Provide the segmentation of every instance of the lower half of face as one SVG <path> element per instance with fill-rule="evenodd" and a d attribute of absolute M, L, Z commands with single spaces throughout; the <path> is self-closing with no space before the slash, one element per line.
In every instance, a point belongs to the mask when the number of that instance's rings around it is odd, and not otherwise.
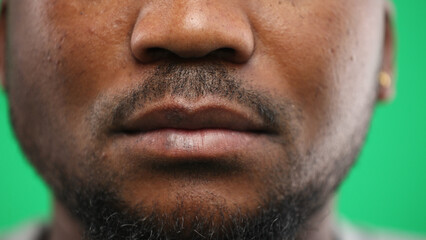
<path fill-rule="evenodd" d="M 96 6 L 78 1 L 71 7 L 65 0 L 52 3 L 27 1 L 36 9 L 45 9 L 46 14 L 34 13 L 29 17 L 23 17 L 23 10 L 30 7 L 12 2 L 10 8 L 18 13 L 11 18 L 10 55 L 7 81 L 14 128 L 26 154 L 52 188 L 57 198 L 79 217 L 99 239 L 128 234 L 142 238 L 153 232 L 160 236 L 184 236 L 195 239 L 197 234 L 228 239 L 231 233 L 242 238 L 269 239 L 295 235 L 298 227 L 327 201 L 355 159 L 367 130 L 376 95 L 374 78 L 379 65 L 381 35 L 373 32 L 381 27 L 381 17 L 371 17 L 379 11 L 379 4 L 368 1 L 317 1 L 283 4 L 275 8 L 255 4 L 242 6 L 256 31 L 256 50 L 240 64 L 219 54 L 191 59 L 168 55 L 148 64 L 137 62 L 128 48 L 128 31 L 138 18 L 138 11 L 145 6 L 120 7 L 122 15 L 107 11 L 102 15 L 95 14 L 106 2 Z M 16 23 L 32 26 L 34 19 L 38 19 L 39 28 L 19 28 Z M 261 235 L 272 232 L 263 226 L 273 227 L 274 236 Z M 168 51 L 177 51 L 173 46 L 179 42 L 171 42 Z M 212 37 L 199 32 L 197 37 Z M 108 233 L 99 229 L 115 229 Z M 110 226 L 124 226 L 118 230 Z M 64 15 L 55 15 L 61 9 Z"/>
<path fill-rule="evenodd" d="M 33 101 L 28 102 L 21 97 L 12 104 L 12 115 L 17 135 L 29 158 L 52 188 L 56 197 L 81 219 L 89 230 L 92 239 L 103 239 L 111 237 L 115 230 L 124 236 L 129 234 L 138 236 L 143 239 L 154 231 L 159 238 L 197 239 L 196 235 L 210 236 L 214 239 L 226 239 L 231 234 L 242 238 L 273 239 L 292 238 L 301 224 L 325 204 L 355 159 L 367 129 L 375 94 L 369 93 L 359 108 L 349 107 L 342 112 L 351 113 L 350 121 L 342 121 L 341 113 L 329 113 L 317 118 L 309 118 L 298 103 L 284 96 L 273 97 L 272 93 L 259 92 L 259 99 L 269 101 L 253 104 L 229 100 L 229 105 L 240 106 L 240 112 L 248 111 L 247 119 L 262 119 L 256 111 L 256 107 L 270 111 L 274 119 L 261 130 L 240 130 L 235 124 L 220 122 L 217 117 L 202 118 L 192 124 L 203 128 L 193 128 L 184 124 L 186 119 L 193 122 L 194 116 L 179 107 L 159 111 L 160 117 L 142 114 L 135 109 L 138 120 L 151 117 L 158 121 L 166 121 L 158 125 L 147 122 L 154 129 L 145 130 L 145 126 L 129 124 L 132 113 L 121 116 L 116 109 L 123 109 L 122 102 L 125 109 L 132 109 L 128 94 L 101 97 L 99 101 L 85 110 L 83 115 L 55 105 L 59 102 L 41 102 L 31 92 L 27 97 Z M 185 93 L 174 95 L 170 89 L 157 101 L 172 106 L 178 102 L 185 102 L 186 93 L 197 90 L 185 87 Z M 225 97 L 212 94 L 192 101 L 197 102 L 212 98 L 219 102 Z M 130 222 L 135 225 L 105 232 L 99 229 L 112 229 Z M 240 121 L 242 117 L 227 113 L 225 117 Z M 177 82 L 198 80 L 206 78 L 188 78 Z M 224 114 L 222 110 L 210 110 L 217 114 Z M 36 106 L 48 106 L 52 109 L 41 109 Z M 35 120 L 28 124 L 28 116 Z M 149 102 L 137 105 L 153 105 Z M 137 100 L 146 95 L 138 95 Z M 268 235 L 274 229 L 275 234 Z"/>

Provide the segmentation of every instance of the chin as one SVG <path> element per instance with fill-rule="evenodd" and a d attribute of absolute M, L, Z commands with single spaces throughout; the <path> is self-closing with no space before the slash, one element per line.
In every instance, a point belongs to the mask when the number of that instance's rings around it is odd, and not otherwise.
<path fill-rule="evenodd" d="M 263 202 L 259 201 L 236 204 L 231 197 L 208 192 L 190 191 L 186 194 L 166 196 L 165 199 L 152 197 L 150 201 L 141 201 L 135 205 L 130 205 L 124 201 L 118 199 L 116 195 L 102 191 L 90 196 L 91 206 L 86 204 L 79 204 L 77 215 L 84 224 L 86 239 L 94 240 L 107 239 L 220 239 L 262 239 L 271 240 L 294 239 L 296 233 L 308 212 L 312 211 L 311 206 L 292 206 L 299 203 L 294 201 L 293 196 L 289 196 L 288 201 L 275 201 Z"/>

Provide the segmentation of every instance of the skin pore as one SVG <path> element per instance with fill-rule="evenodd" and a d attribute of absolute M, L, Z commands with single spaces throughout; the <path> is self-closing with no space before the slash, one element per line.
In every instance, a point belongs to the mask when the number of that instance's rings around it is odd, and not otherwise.
<path fill-rule="evenodd" d="M 51 188 L 55 198 L 54 216 L 48 239 L 89 239 L 325 239 L 334 239 L 330 212 L 334 192 L 356 159 L 366 134 L 375 102 L 390 97 L 390 90 L 379 87 L 377 77 L 380 70 L 392 74 L 393 47 L 388 4 L 385 0 L 158 0 L 154 1 L 126 0 L 10 0 L 3 3 L 1 30 L 3 84 L 9 99 L 12 122 L 18 139 L 29 160 Z"/>

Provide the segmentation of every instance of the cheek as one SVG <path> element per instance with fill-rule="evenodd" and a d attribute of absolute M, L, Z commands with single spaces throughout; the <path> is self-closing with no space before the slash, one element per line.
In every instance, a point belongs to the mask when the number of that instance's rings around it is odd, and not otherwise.
<path fill-rule="evenodd" d="M 349 132 L 356 128 L 357 123 L 353 119 L 371 106 L 375 93 L 375 76 L 379 67 L 382 18 L 378 6 L 371 6 L 379 3 L 372 4 L 362 0 L 356 3 L 352 1 L 317 1 L 301 1 L 293 5 L 284 3 L 277 8 L 268 8 L 266 4 L 258 4 L 259 13 L 254 18 L 258 20 L 253 23 L 257 33 L 258 41 L 257 48 L 259 61 L 269 61 L 268 66 L 274 70 L 279 77 L 269 81 L 279 95 L 290 96 L 303 111 L 304 139 L 308 146 L 320 141 L 324 141 L 324 135 L 334 142 L 338 137 L 330 138 L 330 132 L 335 132 L 334 129 L 345 129 Z M 260 16 L 269 16 L 267 19 Z"/>
<path fill-rule="evenodd" d="M 104 12 L 109 21 L 96 17 L 96 9 L 101 10 L 101 8 L 84 9 L 77 5 L 84 1 L 53 1 L 43 0 L 38 1 L 24 0 L 10 2 L 8 28 L 13 30 L 8 33 L 7 77 L 10 84 L 10 92 L 9 97 L 14 119 L 15 129 L 18 137 L 30 159 L 48 165 L 44 161 L 55 159 L 67 166 L 67 169 L 78 169 L 77 166 L 70 167 L 74 162 L 64 158 L 82 159 L 72 154 L 82 153 L 88 140 L 83 137 L 85 128 L 81 126 L 87 113 L 87 108 L 98 94 L 106 88 L 111 87 L 111 82 L 120 82 L 119 77 L 115 78 L 113 74 L 125 74 L 121 62 L 128 61 L 124 56 L 127 45 L 123 44 L 127 35 L 129 24 L 120 22 L 121 16 L 112 17 L 110 12 Z M 105 31 L 113 23 L 117 23 L 115 27 Z M 79 15 L 82 10 L 86 10 L 86 15 Z"/>
<path fill-rule="evenodd" d="M 137 1 L 116 1 L 115 3 L 99 1 L 67 1 L 63 0 L 51 1 L 28 1 L 22 6 L 16 7 L 18 14 L 27 13 L 28 15 L 15 17 L 16 26 L 12 26 L 16 37 L 10 42 L 15 42 L 19 49 L 18 54 L 11 53 L 19 58 L 14 61 L 26 67 L 25 71 L 39 79 L 30 80 L 30 84 L 34 84 L 42 87 L 44 95 L 55 95 L 57 104 L 67 111 L 63 114 L 76 115 L 76 111 L 81 111 L 91 105 L 98 94 L 126 86 L 131 79 L 141 79 L 134 76 L 145 70 L 135 63 L 129 48 L 131 30 L 138 14 Z M 40 59 L 37 62 L 31 59 Z M 25 78 L 31 79 L 31 76 Z"/>

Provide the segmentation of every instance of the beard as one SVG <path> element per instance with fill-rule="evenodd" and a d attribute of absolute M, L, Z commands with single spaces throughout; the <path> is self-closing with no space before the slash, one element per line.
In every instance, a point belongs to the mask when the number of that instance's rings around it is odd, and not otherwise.
<path fill-rule="evenodd" d="M 241 239 L 290 240 L 295 238 L 300 226 L 313 211 L 316 207 L 312 200 L 306 205 L 306 199 L 317 199 L 313 192 L 308 192 L 309 196 L 297 196 L 287 197 L 285 201 L 277 202 L 264 206 L 258 206 L 259 212 L 253 215 L 245 214 L 241 211 L 231 211 L 219 206 L 207 209 L 203 208 L 195 209 L 180 208 L 187 199 L 181 199 L 181 204 L 177 204 L 174 211 L 165 213 L 160 209 L 145 209 L 142 202 L 139 207 L 130 209 L 121 204 L 117 197 L 104 191 L 100 191 L 91 195 L 79 195 L 78 207 L 73 210 L 77 217 L 82 220 L 85 230 L 84 239 L 92 240 L 117 239 L 147 239 L 151 240 L 168 239 L 218 239 Z M 185 211 L 191 211 L 190 215 Z"/>
<path fill-rule="evenodd" d="M 100 96 L 85 119 L 86 131 L 79 131 L 90 135 L 88 143 L 95 143 L 78 153 L 73 149 L 79 149 L 77 142 L 72 141 L 78 137 L 62 132 L 61 138 L 54 139 L 66 126 L 66 122 L 56 128 L 55 134 L 46 136 L 47 140 L 34 136 L 27 138 L 33 130 L 28 128 L 20 114 L 16 114 L 18 107 L 12 107 L 12 117 L 15 129 L 25 151 L 34 165 L 53 189 L 55 196 L 82 224 L 85 230 L 84 238 L 89 240 L 120 239 L 165 239 L 242 239 L 265 240 L 290 240 L 297 239 L 299 233 L 310 227 L 306 225 L 308 220 L 325 205 L 355 160 L 365 135 L 370 115 L 366 114 L 347 139 L 352 144 L 342 143 L 351 147 L 336 148 L 336 152 L 327 157 L 327 152 L 315 151 L 307 156 L 298 151 L 296 146 L 297 134 L 300 130 L 297 123 L 302 112 L 294 103 L 283 99 L 277 100 L 255 89 L 245 88 L 239 80 L 232 77 L 228 70 L 221 65 L 183 66 L 176 64 L 166 64 L 158 67 L 155 73 L 137 86 L 119 96 Z M 177 196 L 171 209 L 166 210 L 156 203 L 139 201 L 136 206 L 130 206 L 121 198 L 120 187 L 121 180 L 140 173 L 138 166 L 120 175 L 110 172 L 102 156 L 102 146 L 94 146 L 108 141 L 106 135 L 135 111 L 151 101 L 160 100 L 166 96 L 195 99 L 205 96 L 215 96 L 227 99 L 254 110 L 267 125 L 277 129 L 283 134 L 278 141 L 286 153 L 271 162 L 278 163 L 271 168 L 262 183 L 267 189 L 258 192 L 260 197 L 256 207 L 249 209 L 243 206 L 235 206 L 215 200 L 217 196 L 212 196 L 214 204 L 205 204 L 202 199 L 193 199 L 189 196 Z M 229 172 L 245 171 L 241 159 L 236 161 L 210 162 L 212 168 L 193 164 L 183 166 L 155 166 L 165 171 L 180 169 L 182 174 L 200 172 L 217 176 Z M 307 168 L 300 164 L 304 163 L 315 163 Z M 46 111 L 46 115 L 54 119 L 54 114 Z M 282 167 L 281 163 L 289 164 L 290 169 Z M 69 163 L 71 159 L 77 159 L 75 163 Z M 326 166 L 319 164 L 327 161 Z M 43 127 L 49 124 L 38 124 Z"/>
<path fill-rule="evenodd" d="M 308 219 L 322 208 L 327 203 L 329 192 L 324 192 L 326 186 L 311 185 L 296 193 L 289 195 L 285 195 L 271 191 L 256 208 L 256 211 L 244 209 L 243 207 L 227 208 L 223 202 L 217 202 L 206 207 L 202 199 L 190 199 L 186 196 L 178 196 L 172 211 L 166 211 L 155 204 L 148 204 L 152 207 L 146 207 L 144 202 L 140 202 L 136 207 L 130 207 L 119 198 L 117 194 L 109 189 L 91 186 L 75 191 L 75 187 L 67 188 L 67 192 L 60 192 L 56 195 L 81 222 L 84 228 L 83 239 L 88 240 L 122 239 L 131 240 L 200 240 L 204 239 L 215 240 L 237 239 L 268 240 L 292 240 L 299 239 L 300 233 L 312 227 L 306 224 Z"/>

